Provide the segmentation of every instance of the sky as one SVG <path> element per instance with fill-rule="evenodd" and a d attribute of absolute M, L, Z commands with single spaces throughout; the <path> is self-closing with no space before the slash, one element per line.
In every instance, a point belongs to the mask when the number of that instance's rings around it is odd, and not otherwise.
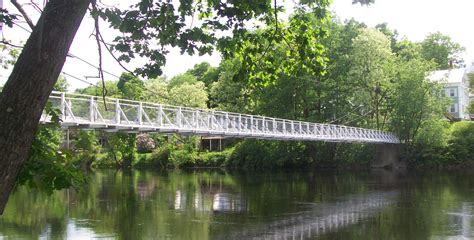
<path fill-rule="evenodd" d="M 427 34 L 439 31 L 451 37 L 454 41 L 459 43 L 466 48 L 465 61 L 470 64 L 474 59 L 474 13 L 474 0 L 375 0 L 375 4 L 368 6 L 353 5 L 351 0 L 334 0 L 331 9 L 341 20 L 354 18 L 372 27 L 379 23 L 387 22 L 389 27 L 398 31 L 400 37 L 405 37 L 413 41 L 421 41 Z M 90 16 L 86 16 L 83 21 L 70 50 L 71 53 L 98 66 L 98 56 L 95 40 L 91 35 L 93 28 L 93 22 Z M 203 60 L 216 67 L 221 59 L 217 53 L 210 56 L 194 56 L 180 55 L 179 50 L 172 50 L 167 57 L 167 63 L 163 70 L 165 76 L 171 77 L 184 72 Z M 63 72 L 95 84 L 99 80 L 93 77 L 98 76 L 98 70 L 74 58 L 67 58 Z M 104 52 L 103 69 L 114 74 L 105 74 L 105 79 L 116 80 L 123 70 L 108 54 Z M 11 29 L 4 26 L 2 34 L 4 38 L 11 40 L 15 43 L 26 40 L 30 33 L 17 27 Z M 106 41 L 111 41 L 117 33 L 107 27 L 106 23 L 102 23 L 101 31 Z M 67 77 L 71 90 L 88 86 L 89 84 L 82 82 L 71 77 Z M 10 70 L 0 69 L 0 84 L 4 83 L 8 77 Z M 16 9 L 11 5 L 10 1 L 5 1 L 3 7 L 14 13 Z M 25 5 L 25 9 L 36 19 L 38 16 L 31 6 Z M 133 69 L 144 62 L 139 60 L 127 65 L 128 69 Z M 279 0 L 278 5 L 284 4 L 290 8 L 292 0 Z M 121 0 L 121 6 L 130 5 L 129 0 L 126 4 Z M 109 4 L 120 1 L 107 0 Z M 19 0 L 20 3 L 29 2 L 25 0 Z M 35 0 L 42 3 L 43 1 Z"/>

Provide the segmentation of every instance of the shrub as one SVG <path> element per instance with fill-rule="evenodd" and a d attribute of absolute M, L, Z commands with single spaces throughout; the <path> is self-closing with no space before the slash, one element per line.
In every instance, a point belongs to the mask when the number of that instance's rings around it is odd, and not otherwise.
<path fill-rule="evenodd" d="M 175 148 L 174 146 L 169 144 L 166 144 L 162 146 L 155 149 L 152 153 L 149 159 L 141 165 L 149 165 L 158 167 L 164 169 L 174 168 L 178 166 L 173 162 L 172 161 L 170 157 L 171 153 Z"/>
<path fill-rule="evenodd" d="M 449 154 L 451 155 L 455 163 L 460 163 L 470 161 L 474 161 L 474 122 L 462 121 L 464 122 L 458 122 L 451 125 L 450 131 L 450 135 L 448 139 L 448 146 L 447 146 Z"/>

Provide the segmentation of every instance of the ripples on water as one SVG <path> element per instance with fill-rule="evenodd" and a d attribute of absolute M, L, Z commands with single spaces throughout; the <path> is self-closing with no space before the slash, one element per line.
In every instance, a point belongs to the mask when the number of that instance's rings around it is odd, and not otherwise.
<path fill-rule="evenodd" d="M 91 175 L 88 187 L 82 192 L 67 191 L 57 192 L 51 196 L 20 186 L 11 197 L 4 216 L 0 217 L 0 239 L 89 239 L 93 238 L 112 239 L 410 239 L 474 239 L 473 229 L 474 183 L 471 176 L 459 174 L 412 174 L 383 171 L 356 174 L 352 173 L 317 172 L 258 174 L 233 174 L 216 171 L 183 172 L 179 171 L 164 173 L 145 171 L 119 172 L 110 171 L 97 171 Z"/>

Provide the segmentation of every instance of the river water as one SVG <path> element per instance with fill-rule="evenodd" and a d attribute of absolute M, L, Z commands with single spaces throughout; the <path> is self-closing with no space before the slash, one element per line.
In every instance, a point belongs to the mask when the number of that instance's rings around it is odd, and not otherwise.
<path fill-rule="evenodd" d="M 66 190 L 48 195 L 37 190 L 24 187 L 17 188 L 11 197 L 4 215 L 0 217 L 0 239 L 89 239 L 93 238 L 114 239 L 331 239 L 474 239 L 474 177 L 468 174 L 438 173 L 404 173 L 381 170 L 361 173 L 335 172 L 248 173 L 233 173 L 221 171 L 177 171 L 169 172 L 135 171 L 126 172 L 107 170 L 91 172 L 87 187 L 81 192 Z"/>

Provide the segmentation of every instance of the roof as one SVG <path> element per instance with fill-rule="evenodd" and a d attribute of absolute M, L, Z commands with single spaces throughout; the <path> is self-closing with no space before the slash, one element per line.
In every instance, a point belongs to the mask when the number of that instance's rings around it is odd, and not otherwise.
<path fill-rule="evenodd" d="M 428 79 L 431 81 L 441 81 L 449 83 L 459 83 L 463 82 L 463 78 L 465 74 L 466 70 L 465 68 L 456 68 L 458 69 L 443 70 L 435 71 L 428 75 Z"/>

